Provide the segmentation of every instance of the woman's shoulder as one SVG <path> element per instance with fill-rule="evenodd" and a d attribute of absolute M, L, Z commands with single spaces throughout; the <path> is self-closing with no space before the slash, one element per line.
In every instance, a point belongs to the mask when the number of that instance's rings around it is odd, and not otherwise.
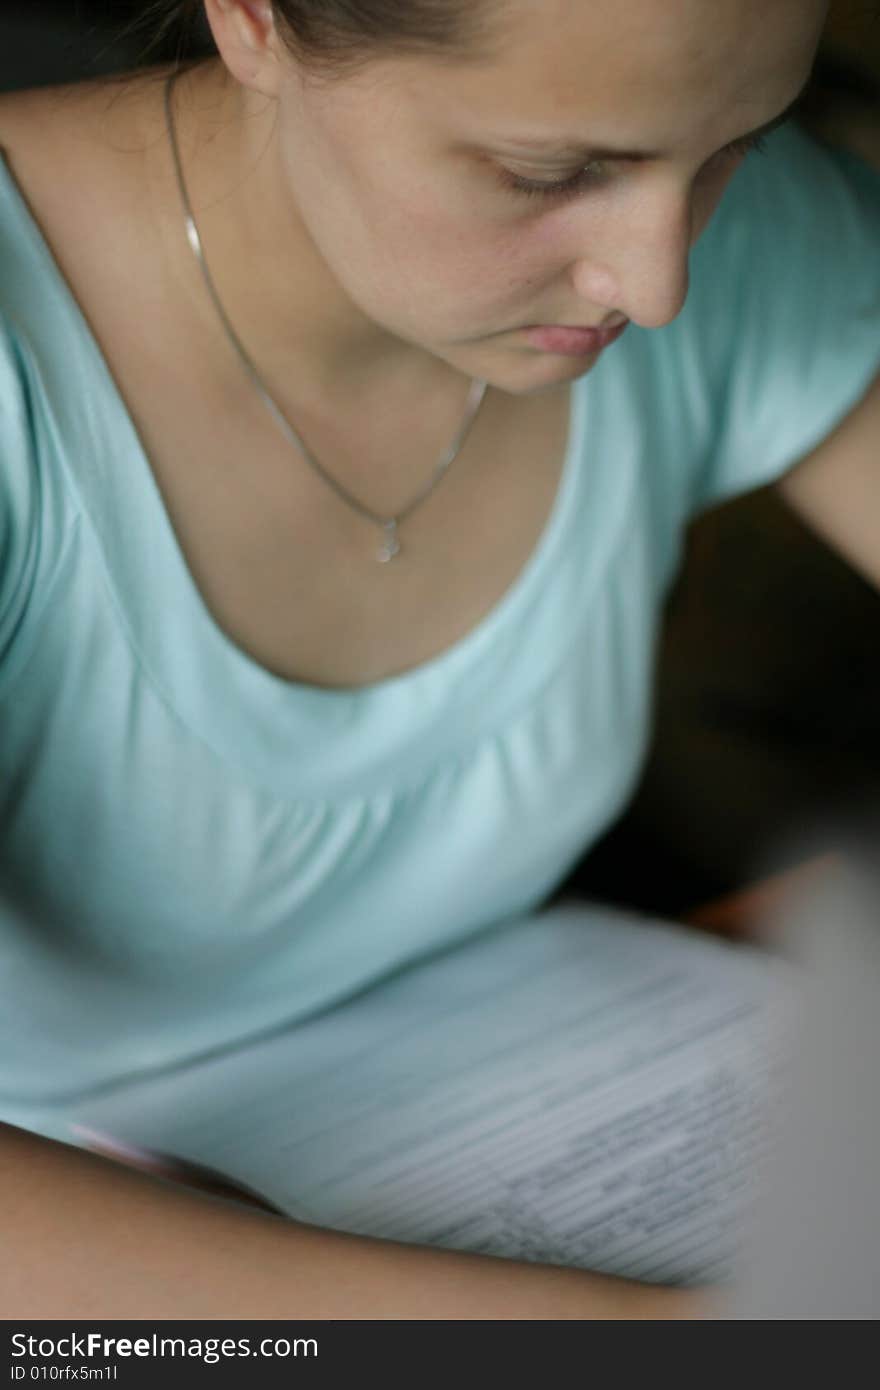
<path fill-rule="evenodd" d="M 12 452 L 24 468 L 27 440 L 23 425 L 38 407 L 31 393 L 39 384 L 41 397 L 58 409 L 81 389 L 86 360 L 93 357 L 81 351 L 84 337 L 108 297 L 120 298 L 119 285 L 133 283 L 132 268 L 136 261 L 144 148 L 144 98 L 151 90 L 143 80 L 125 78 L 32 89 L 0 95 L 0 211 L 0 421 L 7 473 Z M 20 430 L 13 440 L 7 432 Z"/>
<path fill-rule="evenodd" d="M 157 122 L 162 87 L 151 72 L 0 94 L 0 149 L 19 190 L 54 251 L 73 240 L 86 238 L 102 210 L 112 215 L 114 207 L 131 207 L 143 186 L 144 162 L 159 130 Z"/>
<path fill-rule="evenodd" d="M 131 336 L 144 331 L 162 267 L 161 213 L 156 174 L 164 127 L 163 85 L 155 70 L 118 77 L 0 95 L 0 318 L 7 314 L 45 372 L 55 381 L 54 365 L 63 359 L 69 368 L 72 351 L 79 359 L 83 336 L 91 335 L 114 366 L 118 325 Z"/>
<path fill-rule="evenodd" d="M 131 152 L 129 141 L 141 134 L 145 121 L 158 113 L 161 103 L 162 79 L 166 69 L 148 69 L 89 80 L 0 92 L 0 143 L 25 149 L 32 158 L 63 172 L 59 157 L 72 158 L 77 173 L 99 160 Z"/>

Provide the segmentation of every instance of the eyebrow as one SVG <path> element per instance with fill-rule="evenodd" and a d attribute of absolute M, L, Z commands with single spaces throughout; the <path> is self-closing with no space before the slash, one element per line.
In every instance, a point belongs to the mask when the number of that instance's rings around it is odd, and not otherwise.
<path fill-rule="evenodd" d="M 578 137 L 521 137 L 505 136 L 501 143 L 523 149 L 555 154 L 563 157 L 576 156 L 591 160 L 610 160 L 634 162 L 644 162 L 662 158 L 662 151 L 637 151 L 598 146 L 585 143 Z M 767 136 L 787 122 L 805 103 L 812 90 L 813 76 L 812 70 L 801 90 L 785 109 L 770 121 L 730 141 L 731 145 Z"/>

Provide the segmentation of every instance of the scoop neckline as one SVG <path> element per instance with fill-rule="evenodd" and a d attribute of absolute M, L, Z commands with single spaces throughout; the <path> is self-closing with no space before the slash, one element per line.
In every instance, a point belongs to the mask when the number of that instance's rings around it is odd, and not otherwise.
<path fill-rule="evenodd" d="M 305 698 L 329 706 L 379 698 L 388 692 L 401 692 L 459 672 L 460 668 L 485 647 L 502 627 L 507 627 L 532 590 L 556 548 L 557 540 L 569 513 L 569 502 L 578 477 L 577 461 L 584 425 L 586 377 L 574 378 L 570 390 L 567 437 L 558 486 L 541 534 L 511 583 L 478 622 L 453 643 L 407 670 L 360 686 L 323 686 L 279 676 L 243 649 L 224 630 L 210 610 L 192 574 L 172 524 L 147 453 L 108 362 L 90 324 L 12 170 L 5 148 L 0 144 L 0 162 L 7 188 L 61 299 L 93 359 L 105 388 L 100 397 L 102 411 L 110 413 L 117 428 L 121 425 L 127 436 L 160 530 L 166 551 L 172 560 L 183 588 L 182 596 L 202 638 L 228 662 L 232 662 L 244 680 L 263 685 L 268 691 Z M 103 530 L 103 541 L 115 549 L 122 542 Z"/>

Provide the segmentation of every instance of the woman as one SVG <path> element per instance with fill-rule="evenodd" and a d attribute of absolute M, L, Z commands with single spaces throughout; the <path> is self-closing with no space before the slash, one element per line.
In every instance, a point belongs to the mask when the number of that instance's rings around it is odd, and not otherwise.
<path fill-rule="evenodd" d="M 779 125 L 808 82 L 827 7 L 823 0 L 591 5 L 571 0 L 330 4 L 291 0 L 204 0 L 219 57 L 188 70 L 1 100 L 3 325 L 0 635 L 4 852 L 2 1110 L 26 1294 L 13 1311 L 41 1315 L 413 1317 L 693 1317 L 705 1306 L 692 1295 L 599 1276 L 347 1237 L 217 1205 L 61 1145 L 78 1096 L 311 1015 L 409 961 L 539 905 L 626 801 L 646 745 L 652 638 L 688 517 L 714 500 L 784 476 L 784 494 L 874 578 L 880 571 L 870 518 L 878 413 L 880 188 L 865 167 L 786 129 L 767 141 L 767 158 L 740 168 L 762 129 Z M 125 1221 L 142 1256 L 136 1265 L 97 1233 Z M 68 1248 L 95 1256 L 71 1295 Z"/>

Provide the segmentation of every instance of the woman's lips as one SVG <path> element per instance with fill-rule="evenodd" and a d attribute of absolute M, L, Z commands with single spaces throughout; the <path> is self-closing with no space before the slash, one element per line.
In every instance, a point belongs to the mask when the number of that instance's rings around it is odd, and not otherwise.
<path fill-rule="evenodd" d="M 619 338 L 628 326 L 628 321 L 610 329 L 572 328 L 553 326 L 541 326 L 529 327 L 524 330 L 526 338 L 535 347 L 542 351 L 573 356 L 581 356 L 600 351 Z"/>

